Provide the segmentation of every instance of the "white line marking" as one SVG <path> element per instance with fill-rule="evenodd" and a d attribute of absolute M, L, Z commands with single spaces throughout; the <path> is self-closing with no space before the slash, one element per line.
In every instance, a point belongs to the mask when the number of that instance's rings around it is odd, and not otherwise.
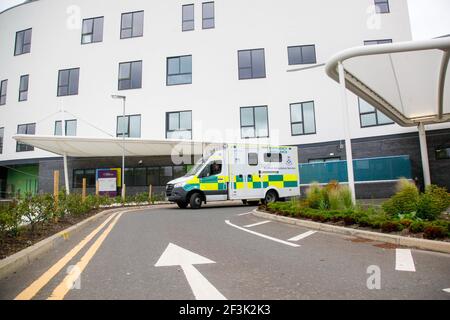
<path fill-rule="evenodd" d="M 249 228 L 265 224 L 272 222 L 270 221 L 264 221 L 260 222 L 244 226 L 245 228 Z"/>
<path fill-rule="evenodd" d="M 259 233 L 254 231 L 250 230 L 244 228 L 233 224 L 228 220 L 226 220 L 225 223 L 233 227 L 238 229 L 252 234 L 266 239 L 270 240 L 287 245 L 293 247 L 300 247 L 300 245 L 295 244 L 285 241 L 275 238 Z"/>
<path fill-rule="evenodd" d="M 237 216 L 243 216 L 251 214 L 253 212 L 249 212 L 247 213 L 237 214 Z"/>
<path fill-rule="evenodd" d="M 194 295 L 197 300 L 228 300 L 193 266 L 200 264 L 214 264 L 215 262 L 190 251 L 180 247 L 174 244 L 170 243 L 154 267 L 182 266 L 181 267 L 192 290 Z"/>
<path fill-rule="evenodd" d="M 294 237 L 288 240 L 289 241 L 297 242 L 298 241 L 303 239 L 316 233 L 318 232 L 316 231 L 309 231 Z"/>
<path fill-rule="evenodd" d="M 450 293 L 450 288 L 446 288 L 448 289 L 443 289 L 444 292 L 449 293 Z"/>
<path fill-rule="evenodd" d="M 414 262 L 411 251 L 410 249 L 396 249 L 396 270 L 399 271 L 415 272 L 416 271 Z"/>

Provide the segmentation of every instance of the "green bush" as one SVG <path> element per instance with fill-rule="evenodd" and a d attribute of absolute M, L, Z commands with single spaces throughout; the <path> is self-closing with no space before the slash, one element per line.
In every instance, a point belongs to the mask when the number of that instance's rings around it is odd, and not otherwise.
<path fill-rule="evenodd" d="M 426 227 L 424 231 L 424 237 L 427 239 L 441 239 L 445 238 L 448 234 L 448 231 L 446 227 L 435 225 L 430 225 Z"/>
<path fill-rule="evenodd" d="M 381 230 L 384 232 L 395 232 L 403 230 L 403 226 L 400 222 L 396 221 L 386 221 L 381 224 Z"/>
<path fill-rule="evenodd" d="M 419 200 L 419 192 L 416 186 L 411 182 L 405 179 L 403 179 L 398 182 L 397 189 L 398 190 L 396 194 L 382 205 L 383 210 L 390 216 L 393 217 L 404 214 L 409 214 L 415 212 L 417 208 L 417 204 Z"/>
<path fill-rule="evenodd" d="M 409 228 L 410 232 L 415 233 L 420 233 L 424 231 L 426 225 L 425 224 L 423 221 L 416 221 L 412 222 Z"/>
<path fill-rule="evenodd" d="M 440 215 L 442 213 L 449 207 L 450 203 L 449 196 L 445 188 L 440 188 L 436 186 L 428 186 L 424 194 L 420 196 L 417 207 L 417 215 L 419 218 L 432 221 L 437 219 Z"/>
<path fill-rule="evenodd" d="M 341 187 L 340 191 L 340 197 L 342 201 L 343 205 L 346 209 L 350 209 L 354 207 L 352 193 L 349 187 Z"/>
<path fill-rule="evenodd" d="M 318 184 L 314 183 L 308 188 L 307 193 L 307 200 L 309 204 L 309 207 L 315 209 L 319 209 L 320 206 L 323 199 L 322 196 L 321 188 Z"/>

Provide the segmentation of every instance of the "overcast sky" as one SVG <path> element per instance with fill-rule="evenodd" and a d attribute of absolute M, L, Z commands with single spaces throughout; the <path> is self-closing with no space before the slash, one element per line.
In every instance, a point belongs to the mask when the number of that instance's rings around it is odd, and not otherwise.
<path fill-rule="evenodd" d="M 450 34 L 450 0 L 409 0 L 412 29 L 414 39 L 425 39 L 440 36 L 446 34 Z M 0 0 L 0 12 L 7 8 L 16 4 L 23 2 L 23 0 Z"/>

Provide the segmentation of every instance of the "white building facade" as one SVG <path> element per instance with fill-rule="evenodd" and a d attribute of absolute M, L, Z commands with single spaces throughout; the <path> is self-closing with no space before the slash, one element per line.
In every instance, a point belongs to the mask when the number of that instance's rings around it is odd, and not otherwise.
<path fill-rule="evenodd" d="M 180 138 L 201 141 L 232 141 L 300 146 L 300 161 L 306 163 L 345 159 L 344 131 L 339 88 L 324 72 L 323 64 L 335 53 L 349 47 L 411 40 L 407 0 L 318 0 L 314 1 L 296 0 L 273 1 L 269 0 L 157 0 L 153 1 L 135 0 L 38 0 L 28 2 L 0 13 L 0 75 L 1 89 L 0 114 L 0 188 L 3 198 L 21 192 L 50 191 L 52 170 L 61 168 L 61 159 L 54 154 L 20 145 L 12 137 L 16 134 L 61 135 L 66 128 L 66 134 L 87 137 L 123 136 L 158 140 Z M 354 140 L 354 159 L 400 156 L 408 156 L 411 164 L 411 178 L 421 179 L 420 157 L 417 129 L 400 127 L 349 92 L 351 136 Z M 170 158 L 137 158 L 127 159 L 129 185 L 136 187 L 136 192 L 148 184 L 161 185 L 186 170 L 170 164 Z M 428 128 L 432 181 L 450 188 L 449 170 L 450 125 L 437 125 Z M 92 188 L 92 172 L 101 168 L 120 167 L 119 160 L 100 156 L 96 159 L 70 159 L 69 174 L 72 186 L 76 189 L 82 176 L 88 176 Z M 391 182 L 378 181 L 370 184 L 360 184 L 359 197 L 367 197 Z M 126 96 L 126 120 L 122 122 L 120 101 L 111 99 L 112 93 Z"/>

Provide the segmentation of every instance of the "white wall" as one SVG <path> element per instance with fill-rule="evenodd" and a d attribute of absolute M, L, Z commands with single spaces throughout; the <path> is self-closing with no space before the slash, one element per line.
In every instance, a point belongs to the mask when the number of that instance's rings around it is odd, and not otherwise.
<path fill-rule="evenodd" d="M 111 99 L 110 95 L 117 92 L 118 63 L 143 59 L 143 89 L 120 91 L 127 96 L 127 114 L 142 114 L 142 139 L 165 139 L 165 113 L 170 111 L 193 110 L 194 140 L 221 140 L 229 130 L 240 138 L 240 106 L 268 105 L 271 137 L 279 137 L 280 144 L 302 144 L 343 139 L 343 134 L 338 85 L 326 76 L 323 68 L 288 74 L 287 45 L 316 44 L 318 63 L 324 63 L 332 54 L 349 47 L 362 45 L 364 40 L 391 38 L 397 42 L 411 39 L 408 11 L 406 0 L 391 0 L 391 14 L 377 15 L 380 20 L 379 28 L 374 28 L 373 17 L 367 10 L 374 0 L 282 0 L 216 0 L 216 29 L 201 30 L 201 0 L 195 0 L 126 0 L 40 0 L 7 11 L 0 15 L 0 80 L 9 78 L 7 106 L 0 106 L 0 127 L 5 127 L 4 153 L 0 157 L 0 161 L 5 160 L 42 157 L 51 155 L 42 151 L 15 153 L 15 141 L 10 137 L 16 133 L 18 124 L 37 122 L 37 135 L 53 135 L 54 123 L 60 116 L 49 116 L 63 107 L 78 116 L 78 136 L 107 136 L 86 123 L 82 119 L 114 135 L 116 131 L 116 117 L 122 112 L 120 101 Z M 315 100 L 317 134 L 292 138 L 290 128 L 289 103 Z M 237 50 L 265 48 L 267 78 L 238 81 Z M 166 57 L 193 54 L 193 85 L 166 86 Z M 81 30 L 67 24 L 73 20 L 74 4 L 82 11 L 74 21 L 105 15 L 103 43 L 80 45 Z M 144 37 L 120 40 L 121 13 L 145 9 Z M 395 125 L 366 129 L 360 128 L 356 96 L 351 96 L 351 115 L 352 134 L 354 138 L 412 131 Z M 58 70 L 80 66 L 79 96 L 56 97 Z M 31 55 L 14 56 L 15 32 L 32 27 L 33 31 Z M 195 3 L 196 31 L 181 32 L 181 5 Z M 27 102 L 18 102 L 19 77 L 24 74 L 30 74 L 29 98 Z M 211 135 L 214 130 L 218 133 L 215 139 Z"/>

